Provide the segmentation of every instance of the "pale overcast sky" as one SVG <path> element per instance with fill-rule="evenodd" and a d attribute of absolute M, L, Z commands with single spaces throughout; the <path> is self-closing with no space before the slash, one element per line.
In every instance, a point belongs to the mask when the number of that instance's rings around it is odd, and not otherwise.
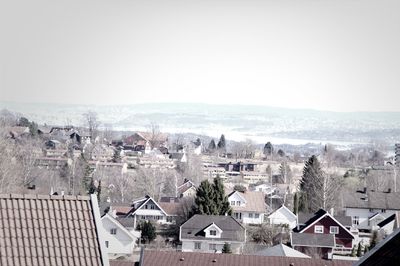
<path fill-rule="evenodd" d="M 342 111 L 400 111 L 400 0 L 223 0 L 141 0 L 78 1 L 64 0 L 35 1 L 0 0 L 0 101 L 101 104 L 125 104 L 149 102 L 196 102 L 230 104 L 249 104 Z"/>

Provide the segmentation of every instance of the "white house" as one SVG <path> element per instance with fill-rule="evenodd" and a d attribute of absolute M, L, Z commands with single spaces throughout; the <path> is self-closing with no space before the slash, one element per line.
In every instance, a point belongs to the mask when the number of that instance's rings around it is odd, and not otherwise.
<path fill-rule="evenodd" d="M 196 194 L 196 187 L 193 182 L 187 179 L 185 179 L 184 183 L 177 188 L 178 196 L 181 197 L 194 197 Z"/>
<path fill-rule="evenodd" d="M 268 217 L 270 224 L 277 225 L 288 225 L 290 229 L 292 229 L 296 227 L 297 221 L 297 216 L 286 207 L 287 206 L 282 205 L 282 206 L 270 214 Z"/>
<path fill-rule="evenodd" d="M 273 194 L 276 188 L 272 187 L 270 186 L 272 185 L 264 184 L 259 184 L 261 185 L 257 185 L 252 188 L 253 192 L 254 191 L 262 192 L 267 195 Z"/>
<path fill-rule="evenodd" d="M 138 225 L 136 224 L 142 221 L 152 221 L 159 224 L 173 224 L 173 216 L 168 215 L 158 203 L 154 199 L 147 195 L 144 198 L 134 201 L 132 205 L 133 206 L 126 216 L 127 217 L 132 217 L 134 220 L 134 229 Z"/>
<path fill-rule="evenodd" d="M 386 192 L 372 191 L 365 189 L 353 193 L 346 193 L 343 200 L 345 211 L 345 215 L 352 217 L 352 224 L 359 229 L 366 230 L 374 230 L 379 223 L 400 210 L 400 192 L 392 192 L 389 190 Z"/>
<path fill-rule="evenodd" d="M 110 259 L 117 258 L 123 256 L 127 256 L 131 255 L 138 239 L 138 237 L 134 235 L 130 232 L 123 226 L 111 215 L 107 213 L 101 219 L 103 228 L 105 245 L 108 255 Z"/>
<path fill-rule="evenodd" d="M 233 217 L 243 223 L 248 224 L 262 224 L 264 220 L 264 216 L 266 213 L 266 206 L 263 192 L 248 191 L 244 192 L 234 191 L 228 195 L 228 200 L 233 211 Z"/>
<path fill-rule="evenodd" d="M 240 223 L 233 218 L 229 216 L 201 215 L 195 215 L 191 218 L 180 227 L 179 239 L 182 243 L 182 252 L 198 252 L 217 253 L 221 253 L 225 243 L 229 244 L 232 251 L 232 253 L 241 253 L 246 239 L 246 230 Z"/>

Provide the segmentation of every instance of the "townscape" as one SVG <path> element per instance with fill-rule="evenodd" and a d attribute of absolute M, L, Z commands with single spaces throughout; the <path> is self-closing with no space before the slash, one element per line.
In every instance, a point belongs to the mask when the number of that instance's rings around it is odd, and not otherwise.
<path fill-rule="evenodd" d="M 1 265 L 198 265 L 292 265 L 377 265 L 370 262 L 379 259 L 379 252 L 394 247 L 389 241 L 399 241 L 399 223 L 400 197 L 398 175 L 400 159 L 400 144 L 392 143 L 393 152 L 388 154 L 382 147 L 375 146 L 346 150 L 336 150 L 334 145 L 326 144 L 314 153 L 292 153 L 277 148 L 270 141 L 258 146 L 250 141 L 234 142 L 221 132 L 220 137 L 206 142 L 201 136 L 195 139 L 182 135 L 167 134 L 156 124 L 147 125 L 147 131 L 119 132 L 104 127 L 95 112 L 82 113 L 83 125 L 40 125 L 17 113 L 2 109 L 0 119 L 0 180 L 1 184 L 0 209 L 1 213 L 0 228 Z M 386 252 L 387 264 L 399 258 L 395 251 L 390 255 Z"/>

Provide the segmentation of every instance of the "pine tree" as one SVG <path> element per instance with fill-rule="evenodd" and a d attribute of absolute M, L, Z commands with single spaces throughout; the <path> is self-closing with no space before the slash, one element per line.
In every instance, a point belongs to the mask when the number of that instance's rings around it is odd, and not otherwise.
<path fill-rule="evenodd" d="M 222 253 L 232 253 L 231 249 L 231 245 L 228 243 L 224 243 L 222 250 Z"/>
<path fill-rule="evenodd" d="M 214 180 L 213 187 L 214 193 L 214 200 L 217 210 L 217 215 L 223 215 L 227 214 L 231 215 L 232 214 L 232 210 L 229 203 L 228 198 L 225 194 L 225 191 L 224 186 L 220 177 L 216 177 Z"/>
<path fill-rule="evenodd" d="M 101 180 L 99 180 L 97 190 L 97 196 L 98 202 L 100 202 L 101 196 L 101 191 L 102 189 L 101 184 Z"/>
<path fill-rule="evenodd" d="M 222 134 L 219 141 L 217 147 L 218 145 L 218 149 L 223 149 L 223 151 L 226 147 L 226 143 L 224 134 Z"/>
<path fill-rule="evenodd" d="M 294 193 L 293 204 L 293 213 L 297 215 L 298 214 L 299 206 L 298 193 Z"/>
<path fill-rule="evenodd" d="M 212 186 L 208 181 L 209 180 L 203 180 L 197 190 L 196 195 L 195 202 L 196 206 L 194 208 L 194 214 L 200 214 L 213 215 L 217 214 L 217 208 L 214 201 L 214 190 Z"/>
<path fill-rule="evenodd" d="M 216 145 L 214 140 L 213 138 L 210 142 L 209 146 L 208 147 L 209 150 L 212 151 L 216 149 Z"/>
<path fill-rule="evenodd" d="M 264 147 L 263 151 L 264 155 L 268 156 L 272 156 L 273 152 L 273 147 L 271 143 L 272 142 L 267 142 Z"/>
<path fill-rule="evenodd" d="M 378 242 L 378 233 L 375 229 L 372 233 L 372 236 L 370 242 L 370 249 L 374 248 Z"/>
<path fill-rule="evenodd" d="M 156 237 L 156 229 L 154 225 L 149 221 L 144 221 L 143 223 L 139 224 L 137 229 L 141 231 L 141 237 L 143 242 L 145 243 L 149 243 L 155 239 Z"/>
<path fill-rule="evenodd" d="M 279 155 L 277 156 L 284 157 L 285 156 L 285 152 L 281 149 L 279 149 L 277 153 Z"/>
<path fill-rule="evenodd" d="M 318 201 L 317 195 L 319 187 L 318 186 L 318 181 L 321 181 L 324 175 L 317 157 L 313 154 L 306 162 L 303 170 L 303 174 L 302 179 L 300 182 L 300 191 L 301 193 L 299 199 L 299 211 L 313 212 L 317 211 L 321 207 Z"/>
<path fill-rule="evenodd" d="M 357 257 L 361 257 L 363 254 L 362 255 L 363 251 L 363 247 L 360 242 L 359 242 L 356 255 Z"/>
<path fill-rule="evenodd" d="M 232 214 L 232 210 L 230 207 L 227 196 L 225 194 L 224 187 L 222 181 L 218 176 L 214 180 L 213 184 L 211 184 L 206 180 L 202 181 L 196 193 L 195 201 L 195 205 L 192 210 L 192 214 L 220 215 Z"/>
<path fill-rule="evenodd" d="M 354 245 L 351 252 L 351 257 L 355 257 L 356 255 L 356 246 Z"/>

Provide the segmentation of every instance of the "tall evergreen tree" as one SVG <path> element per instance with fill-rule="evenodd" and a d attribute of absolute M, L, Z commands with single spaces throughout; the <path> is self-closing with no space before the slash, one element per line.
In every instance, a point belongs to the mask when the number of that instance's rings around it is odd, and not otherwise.
<path fill-rule="evenodd" d="M 372 236 L 370 242 L 370 246 L 369 248 L 371 249 L 375 247 L 377 245 L 378 241 L 378 233 L 375 229 L 372 233 Z"/>
<path fill-rule="evenodd" d="M 273 147 L 271 143 L 272 142 L 267 142 L 264 147 L 263 151 L 264 155 L 268 156 L 272 156 L 273 152 Z"/>
<path fill-rule="evenodd" d="M 212 151 L 216 149 L 216 145 L 214 139 L 212 139 L 209 144 L 208 148 L 211 152 Z"/>
<path fill-rule="evenodd" d="M 297 215 L 298 213 L 299 208 L 299 204 L 298 193 L 294 193 L 293 204 L 293 213 Z"/>
<path fill-rule="evenodd" d="M 229 203 L 227 195 L 225 195 L 225 191 L 223 183 L 220 177 L 216 177 L 213 182 L 214 200 L 216 207 L 217 211 L 217 215 L 223 215 L 227 214 L 231 215 L 232 214 L 232 210 Z"/>
<path fill-rule="evenodd" d="M 203 180 L 197 190 L 196 195 L 195 201 L 194 214 L 200 214 L 215 215 L 217 212 L 217 208 L 214 201 L 214 191 L 213 186 L 207 181 L 209 180 Z"/>
<path fill-rule="evenodd" d="M 196 193 L 195 202 L 195 206 L 193 207 L 192 214 L 220 215 L 224 215 L 227 214 L 231 215 L 232 211 L 229 204 L 228 199 L 225 193 L 224 187 L 221 179 L 218 177 L 214 179 L 213 185 L 206 180 L 202 181 Z"/>
<path fill-rule="evenodd" d="M 292 175 L 290 167 L 286 161 L 285 161 L 281 163 L 279 167 L 279 172 L 285 182 L 286 183 L 290 183 Z"/>
<path fill-rule="evenodd" d="M 299 211 L 314 212 L 322 206 L 313 206 L 313 201 L 316 200 L 317 186 L 317 181 L 322 179 L 323 172 L 317 157 L 313 154 L 306 162 L 303 170 L 303 174 L 302 178 L 300 182 L 300 188 L 299 207 Z"/>
<path fill-rule="evenodd" d="M 217 146 L 218 146 L 219 149 L 225 149 L 226 147 L 226 143 L 224 134 L 222 134 L 219 141 Z"/>

